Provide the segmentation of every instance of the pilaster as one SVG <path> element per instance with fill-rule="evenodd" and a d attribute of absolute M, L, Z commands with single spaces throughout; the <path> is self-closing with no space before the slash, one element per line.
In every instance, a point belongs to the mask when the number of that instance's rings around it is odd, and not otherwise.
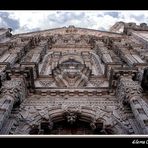
<path fill-rule="evenodd" d="M 148 134 L 148 112 L 147 108 L 148 108 L 146 103 L 142 98 L 142 89 L 138 82 L 132 80 L 132 77 L 128 76 L 120 76 L 118 85 L 117 86 L 116 94 L 119 100 L 122 104 L 129 104 L 134 115 L 142 130 L 143 134 Z"/>

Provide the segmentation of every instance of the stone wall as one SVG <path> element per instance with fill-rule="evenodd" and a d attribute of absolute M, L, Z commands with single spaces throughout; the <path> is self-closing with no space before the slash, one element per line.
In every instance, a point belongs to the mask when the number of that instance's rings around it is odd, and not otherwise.
<path fill-rule="evenodd" d="M 134 24 L 121 22 L 114 25 L 110 30 L 116 32 L 108 32 L 74 27 L 74 26 L 52 29 L 31 33 L 21 34 L 9 36 L 9 40 L 0 44 L 0 104 L 0 134 L 51 134 L 52 130 L 56 131 L 56 126 L 63 122 L 69 125 L 70 127 L 78 123 L 86 123 L 89 130 L 95 134 L 148 134 L 147 125 L 148 117 L 147 108 L 147 80 L 147 56 L 143 53 L 147 53 L 147 39 L 142 36 L 144 31 L 147 35 L 147 27 L 144 23 L 139 26 Z M 124 33 L 118 32 L 122 28 Z"/>

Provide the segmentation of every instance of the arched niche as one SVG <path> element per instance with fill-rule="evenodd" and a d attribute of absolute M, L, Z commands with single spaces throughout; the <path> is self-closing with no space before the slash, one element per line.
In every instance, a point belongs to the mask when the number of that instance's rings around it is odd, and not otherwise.
<path fill-rule="evenodd" d="M 50 120 L 49 120 L 42 118 L 39 124 L 37 125 L 32 126 L 30 129 L 29 134 L 46 135 L 88 135 L 93 134 L 97 135 L 108 134 L 114 134 L 114 131 L 109 126 L 105 126 L 106 122 L 106 120 L 105 119 L 101 117 L 97 119 L 95 119 L 96 115 L 95 111 L 94 111 L 90 108 L 85 108 L 77 109 L 74 107 L 68 107 L 70 108 L 63 109 L 57 108 L 59 109 L 54 109 L 49 111 Z"/>

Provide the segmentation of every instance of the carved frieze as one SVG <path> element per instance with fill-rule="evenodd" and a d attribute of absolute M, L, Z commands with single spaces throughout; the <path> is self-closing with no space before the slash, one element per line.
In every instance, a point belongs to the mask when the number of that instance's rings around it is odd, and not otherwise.
<path fill-rule="evenodd" d="M 73 101 L 71 102 L 67 102 L 67 104 L 63 103 L 57 102 L 57 106 L 53 105 L 49 105 L 49 107 L 46 102 L 45 105 L 35 106 L 25 106 L 28 104 L 22 104 L 20 110 L 21 108 L 18 118 L 20 118 L 20 121 L 23 122 L 29 126 L 27 127 L 31 129 L 32 125 L 39 125 L 40 122 L 41 124 L 42 119 L 46 119 L 46 121 L 50 120 L 53 127 L 57 115 L 57 119 L 61 118 L 60 117 L 65 119 L 68 123 L 73 124 L 78 120 L 85 120 L 87 119 L 90 123 L 92 130 L 95 130 L 100 127 L 100 123 L 103 123 L 103 130 L 107 132 L 110 129 L 112 129 L 112 132 L 110 131 L 112 134 L 117 132 L 116 130 L 118 129 L 118 133 L 121 129 L 121 134 L 126 133 L 130 134 L 134 133 L 133 129 L 131 128 L 130 123 L 126 120 L 128 119 L 121 119 L 122 115 L 120 115 L 118 110 L 119 108 L 117 104 L 112 106 L 112 108 L 109 104 L 103 105 L 97 105 L 96 102 L 92 105 L 91 106 L 89 101 L 87 107 L 85 103 L 84 105 L 85 100 L 81 105 L 78 101 L 76 105 Z M 25 127 L 25 125 L 22 129 L 22 132 Z M 18 132 L 17 129 L 16 132 Z"/>
<path fill-rule="evenodd" d="M 55 81 L 53 80 L 39 80 L 39 84 L 44 87 L 56 87 Z"/>
<path fill-rule="evenodd" d="M 121 76 L 118 86 L 117 91 L 117 97 L 121 99 L 121 100 L 128 101 L 129 101 L 130 98 L 134 96 L 138 96 L 142 97 L 142 89 L 138 83 L 139 82 L 134 82 L 131 77 L 127 76 L 129 77 L 122 76 L 124 77 Z"/>

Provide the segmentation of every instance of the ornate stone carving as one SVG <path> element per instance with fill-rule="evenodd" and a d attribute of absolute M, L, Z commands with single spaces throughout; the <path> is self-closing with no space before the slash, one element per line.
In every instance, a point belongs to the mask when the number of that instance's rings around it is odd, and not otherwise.
<path fill-rule="evenodd" d="M 138 96 L 142 97 L 142 89 L 138 83 L 139 82 L 134 82 L 131 77 L 127 76 L 129 77 L 122 76 L 124 77 L 121 76 L 118 86 L 117 91 L 117 95 L 119 99 L 120 97 L 120 100 L 125 101 L 129 101 L 130 98 L 134 96 Z"/>
<path fill-rule="evenodd" d="M 57 68 L 53 70 L 54 77 L 57 83 L 58 84 L 65 87 L 75 87 L 75 88 L 80 86 L 80 87 L 84 86 L 87 82 L 89 78 L 90 73 L 91 75 L 91 70 L 87 67 L 81 63 L 72 59 L 68 59 L 70 60 L 64 62 L 59 65 L 58 66 Z"/>
<path fill-rule="evenodd" d="M 54 128 L 59 124 L 63 123 L 70 127 L 70 130 L 76 126 L 81 127 L 78 123 L 87 124 L 86 134 L 88 129 L 95 134 L 148 134 L 148 121 L 147 90 L 147 61 L 147 49 L 148 45 L 147 36 L 147 24 L 142 24 L 139 26 L 133 23 L 125 23 L 121 22 L 112 27 L 112 31 L 122 29 L 123 34 L 107 32 L 103 32 L 95 30 L 79 28 L 72 26 L 46 30 L 44 31 L 15 35 L 10 38 L 2 31 L 9 31 L 0 28 L 0 37 L 1 41 L 0 46 L 0 84 L 1 88 L 0 101 L 0 129 L 0 133 L 19 134 L 49 134 L 53 131 L 57 132 Z M 15 120 L 15 122 L 10 121 Z"/>
<path fill-rule="evenodd" d="M 89 85 L 86 86 L 86 87 L 101 87 L 102 84 L 104 83 L 104 80 L 96 79 L 94 78 L 94 79 L 92 79 L 88 82 Z M 90 84 L 89 83 L 90 83 Z"/>
<path fill-rule="evenodd" d="M 147 114 L 147 110 L 145 113 L 144 109 L 144 105 L 143 107 L 142 102 L 145 104 L 146 104 L 144 100 L 142 98 L 142 89 L 139 84 L 133 81 L 131 77 L 125 78 L 126 77 L 122 77 L 121 76 L 120 81 L 118 88 L 119 91 L 117 91 L 117 95 L 120 100 L 123 100 L 120 102 L 127 103 L 125 104 L 129 103 L 134 115 L 135 115 L 135 117 L 137 121 L 140 125 L 143 133 L 148 133 L 148 129 L 146 123 L 144 122 L 148 120 Z M 141 114 L 145 114 L 145 116 L 141 116 Z"/>
<path fill-rule="evenodd" d="M 65 114 L 68 114 L 66 115 L 67 121 L 68 123 L 73 124 L 75 121 L 76 123 L 77 115 L 73 112 L 69 112 Z"/>
<path fill-rule="evenodd" d="M 24 81 L 24 79 L 22 78 L 13 78 L 13 79 L 9 81 L 5 81 L 5 83 L 3 83 L 2 90 L 3 95 L 9 95 L 13 97 L 15 101 L 19 101 L 16 99 L 20 99 L 20 101 L 24 100 L 26 95 L 26 87 Z"/>
<path fill-rule="evenodd" d="M 0 108 L 2 110 L 3 114 L 0 118 L 2 120 L 0 126 L 2 126 L 2 125 L 6 120 L 10 114 L 14 104 L 18 102 L 22 102 L 26 97 L 26 87 L 24 83 L 24 79 L 22 78 L 13 78 L 9 81 L 5 81 L 3 84 L 2 89 L 2 96 Z"/>
<path fill-rule="evenodd" d="M 38 82 L 42 85 L 40 86 L 47 87 L 56 87 L 55 81 L 53 80 L 41 80 Z"/>

